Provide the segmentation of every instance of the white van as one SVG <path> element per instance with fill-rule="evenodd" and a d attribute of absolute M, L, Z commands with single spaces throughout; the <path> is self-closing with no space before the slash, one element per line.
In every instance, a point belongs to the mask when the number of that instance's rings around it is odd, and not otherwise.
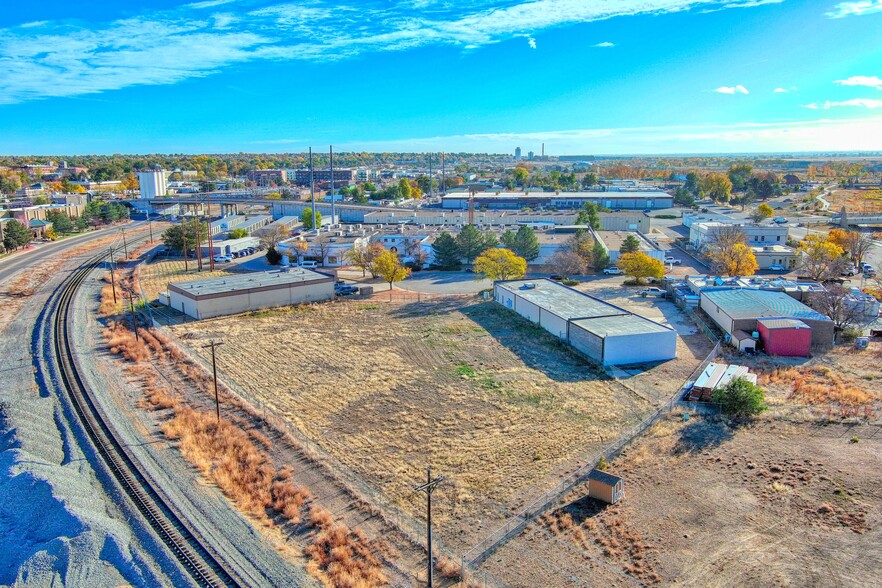
<path fill-rule="evenodd" d="M 306 269 L 314 269 L 318 267 L 318 265 L 316 261 L 306 260 L 302 260 L 298 265 L 298 267 Z"/>

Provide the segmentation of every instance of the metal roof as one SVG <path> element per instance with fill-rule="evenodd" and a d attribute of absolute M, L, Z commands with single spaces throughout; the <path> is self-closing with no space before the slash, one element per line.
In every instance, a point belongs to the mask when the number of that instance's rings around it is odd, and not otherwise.
<path fill-rule="evenodd" d="M 620 477 L 594 468 L 588 475 L 586 479 L 599 482 L 612 486 L 613 486 L 624 479 Z"/>
<path fill-rule="evenodd" d="M 611 316 L 573 320 L 573 324 L 601 337 L 634 335 L 650 333 L 671 332 L 672 329 L 638 315 L 629 314 L 623 315 Z"/>
<path fill-rule="evenodd" d="M 758 322 L 768 329 L 810 329 L 810 327 L 800 320 L 796 319 L 777 318 L 773 319 L 759 319 Z"/>
<path fill-rule="evenodd" d="M 591 296 L 547 279 L 521 280 L 497 283 L 497 285 L 516 294 L 520 297 L 558 316 L 567 320 L 578 318 L 608 316 L 612 315 L 621 317 L 628 314 L 628 312 Z"/>
<path fill-rule="evenodd" d="M 329 275 L 301 268 L 292 268 L 288 271 L 251 272 L 201 280 L 171 283 L 169 289 L 176 288 L 193 296 L 224 293 L 232 294 L 237 292 L 266 287 L 285 287 L 315 280 L 334 279 Z"/>
<path fill-rule="evenodd" d="M 829 321 L 830 319 L 782 292 L 745 289 L 722 289 L 721 290 L 705 289 L 701 292 L 701 297 L 706 297 L 733 319 L 772 318 L 793 318 L 823 321 Z"/>

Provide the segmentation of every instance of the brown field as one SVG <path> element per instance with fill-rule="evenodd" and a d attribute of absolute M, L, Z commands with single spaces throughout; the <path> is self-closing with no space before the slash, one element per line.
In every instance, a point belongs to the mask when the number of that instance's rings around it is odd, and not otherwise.
<path fill-rule="evenodd" d="M 838 213 L 844 205 L 848 213 L 859 214 L 869 214 L 882 212 L 882 191 L 878 190 L 834 190 L 830 195 L 825 197 L 831 204 L 830 211 Z"/>
<path fill-rule="evenodd" d="M 485 568 L 514 585 L 575 585 L 565 571 L 547 566 L 522 565 L 555 557 L 563 551 L 582 555 L 584 572 L 596 567 L 602 575 L 587 575 L 605 585 L 635 585 L 616 570 L 650 585 L 717 586 L 876 586 L 882 566 L 882 552 L 878 547 L 882 538 L 882 432 L 878 426 L 791 424 L 765 418 L 752 425 L 734 428 L 721 421 L 694 417 L 686 422 L 677 413 L 659 424 L 609 466 L 611 471 L 625 478 L 625 498 L 616 506 L 607 506 L 585 496 L 586 488 L 577 488 L 565 506 L 543 518 L 538 525 L 495 554 Z"/>
<path fill-rule="evenodd" d="M 396 304 L 351 300 L 282 309 L 177 326 L 172 329 L 194 349 L 202 353 L 200 339 L 222 337 L 226 343 L 217 350 L 220 370 L 285 416 L 321 446 L 411 513 L 421 513 L 424 499 L 412 490 L 429 464 L 450 480 L 437 503 L 436 517 L 442 527 L 455 517 L 464 536 L 448 538 L 468 543 L 479 538 L 504 515 L 505 506 L 549 485 L 617 436 L 624 426 L 639 419 L 651 406 L 643 396 L 605 376 L 545 332 L 497 306 L 471 298 L 450 298 L 415 304 Z M 486 520 L 484 529 L 462 521 Z"/>
<path fill-rule="evenodd" d="M 208 260 L 203 260 L 203 272 L 198 272 L 196 260 L 187 261 L 188 271 L 184 271 L 184 260 L 165 260 L 142 264 L 139 271 L 140 282 L 148 301 L 153 301 L 157 299 L 159 293 L 167 290 L 168 283 L 173 282 L 206 279 L 231 275 L 231 272 L 216 268 L 214 272 L 209 272 Z"/>

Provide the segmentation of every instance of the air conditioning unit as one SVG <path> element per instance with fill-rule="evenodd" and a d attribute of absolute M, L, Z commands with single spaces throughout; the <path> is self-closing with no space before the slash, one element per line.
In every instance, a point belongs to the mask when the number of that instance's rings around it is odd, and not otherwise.
<path fill-rule="evenodd" d="M 334 234 L 334 236 L 338 237 L 343 236 L 343 231 L 335 231 Z"/>

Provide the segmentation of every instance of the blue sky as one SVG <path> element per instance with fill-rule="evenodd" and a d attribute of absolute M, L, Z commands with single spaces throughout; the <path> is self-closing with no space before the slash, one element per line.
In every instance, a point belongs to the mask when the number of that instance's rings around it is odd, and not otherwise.
<path fill-rule="evenodd" d="M 334 145 L 338 150 L 395 151 L 538 151 L 543 141 L 549 154 L 682 153 L 882 149 L 882 0 L 467 0 L 314 0 L 100 1 L 14 2 L 0 13 L 0 154 L 289 152 Z"/>

